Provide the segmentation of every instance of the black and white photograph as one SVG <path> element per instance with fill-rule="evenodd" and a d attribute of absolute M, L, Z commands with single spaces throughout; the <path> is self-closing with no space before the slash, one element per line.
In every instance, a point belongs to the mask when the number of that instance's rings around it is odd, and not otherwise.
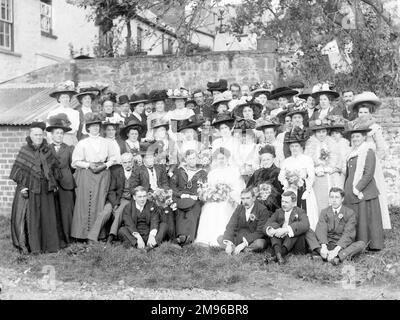
<path fill-rule="evenodd" d="M 0 300 L 130 301 L 143 318 L 170 316 L 175 319 L 193 316 L 255 317 L 257 302 L 279 300 L 400 300 L 400 0 L 0 0 Z"/>

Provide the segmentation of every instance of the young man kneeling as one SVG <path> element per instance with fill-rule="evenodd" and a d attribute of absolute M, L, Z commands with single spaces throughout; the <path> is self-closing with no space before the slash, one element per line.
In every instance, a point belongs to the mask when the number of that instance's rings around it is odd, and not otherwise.
<path fill-rule="evenodd" d="M 362 241 L 355 242 L 356 232 L 356 215 L 352 209 L 343 206 L 343 202 L 345 194 L 343 190 L 339 188 L 331 188 L 329 195 L 331 206 L 322 210 L 315 231 L 309 230 L 306 235 L 306 240 L 313 253 L 313 259 L 322 259 L 336 265 L 348 258 L 350 258 L 364 250 L 366 244 Z"/>
<path fill-rule="evenodd" d="M 133 196 L 133 200 L 129 205 L 124 208 L 122 220 L 122 226 L 118 232 L 118 237 L 123 243 L 125 247 L 136 247 L 140 249 L 145 249 L 149 250 L 159 245 L 166 237 L 168 230 L 168 226 L 165 222 L 160 222 L 160 218 L 159 207 L 150 201 L 148 201 L 148 195 L 146 189 L 140 186 L 134 189 Z"/>

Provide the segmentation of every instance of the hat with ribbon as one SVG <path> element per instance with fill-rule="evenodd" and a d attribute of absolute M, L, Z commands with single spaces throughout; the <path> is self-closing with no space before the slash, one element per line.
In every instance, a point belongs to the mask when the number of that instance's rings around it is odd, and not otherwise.
<path fill-rule="evenodd" d="M 234 119 L 229 112 L 224 112 L 226 113 L 219 114 L 218 113 L 216 117 L 213 121 L 211 125 L 214 127 L 216 127 L 222 124 L 225 124 L 232 128 L 235 121 Z"/>
<path fill-rule="evenodd" d="M 266 117 L 265 117 L 257 120 L 256 127 L 257 130 L 262 131 L 267 128 L 277 128 L 281 125 L 276 118 Z"/>
<path fill-rule="evenodd" d="M 169 127 L 169 123 L 168 121 L 161 118 L 156 118 L 152 120 L 151 121 L 151 128 L 154 129 L 161 127 L 165 127 L 168 131 Z"/>
<path fill-rule="evenodd" d="M 75 89 L 75 85 L 73 81 L 68 80 L 68 81 L 63 82 L 58 84 L 55 89 L 49 95 L 50 97 L 58 99 L 61 94 L 67 94 L 71 97 L 77 94 L 77 93 Z"/>
<path fill-rule="evenodd" d="M 190 96 L 189 92 L 187 89 L 181 88 L 179 89 L 173 89 L 175 90 L 169 89 L 167 92 L 167 94 L 168 98 L 173 99 L 182 99 L 187 100 Z"/>
<path fill-rule="evenodd" d="M 264 94 L 268 97 L 270 93 L 273 89 L 273 85 L 271 81 L 267 80 L 269 81 L 266 81 L 258 82 L 250 86 L 251 95 L 255 98 L 256 97 L 259 95 Z"/>
<path fill-rule="evenodd" d="M 170 121 L 176 122 L 177 126 L 177 132 L 179 132 L 185 129 L 195 129 L 195 130 L 202 126 L 204 124 L 205 120 L 203 116 L 198 114 L 199 115 L 194 115 L 187 119 L 181 120 L 177 120 L 173 119 Z"/>
<path fill-rule="evenodd" d="M 50 123 L 49 124 L 46 129 L 46 131 L 50 132 L 54 129 L 61 129 L 65 132 L 68 132 L 72 130 L 69 126 L 71 125 L 71 123 L 68 118 L 68 117 L 65 113 L 61 113 L 50 117 L 48 121 Z"/>
<path fill-rule="evenodd" d="M 366 133 L 371 131 L 373 129 L 369 128 L 368 123 L 359 118 L 360 119 L 355 119 L 357 120 L 347 122 L 345 126 L 345 134 L 349 135 L 353 133 Z"/>
<path fill-rule="evenodd" d="M 331 87 L 329 83 L 321 83 L 314 85 L 312 89 L 312 92 L 311 96 L 315 99 L 320 97 L 320 95 L 324 95 L 323 94 L 332 96 L 332 97 L 336 99 L 341 95 L 338 92 L 331 90 Z"/>
<path fill-rule="evenodd" d="M 232 92 L 228 90 L 214 96 L 214 101 L 213 99 L 212 105 L 216 107 L 217 106 L 221 103 L 226 103 L 232 100 L 233 99 Z"/>
<path fill-rule="evenodd" d="M 162 101 L 166 100 L 168 97 L 166 90 L 152 90 L 149 94 L 149 100 L 154 101 L 152 102 Z"/>
<path fill-rule="evenodd" d="M 368 91 L 366 91 L 359 94 L 355 95 L 354 100 L 350 103 L 349 107 L 350 111 L 354 112 L 358 112 L 358 109 L 361 103 L 366 103 L 372 106 L 371 113 L 374 113 L 376 110 L 382 104 L 381 100 L 377 97 L 375 93 Z"/>
<path fill-rule="evenodd" d="M 101 90 L 95 87 L 80 87 L 79 89 L 79 93 L 75 95 L 75 96 L 80 103 L 82 103 L 82 100 L 84 96 L 90 96 L 92 100 L 93 100 L 100 95 Z"/>

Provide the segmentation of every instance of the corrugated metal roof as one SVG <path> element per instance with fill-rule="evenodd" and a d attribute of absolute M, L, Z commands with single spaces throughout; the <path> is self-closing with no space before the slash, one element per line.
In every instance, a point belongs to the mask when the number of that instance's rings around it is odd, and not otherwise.
<path fill-rule="evenodd" d="M 50 97 L 49 94 L 54 88 L 30 88 L 6 89 L 0 88 L 0 125 L 28 125 L 37 119 L 45 120 L 49 112 L 57 107 L 58 103 L 55 99 Z M 78 106 L 76 99 L 72 99 L 72 105 L 74 108 Z M 15 95 L 14 100 L 10 97 L 13 93 Z"/>

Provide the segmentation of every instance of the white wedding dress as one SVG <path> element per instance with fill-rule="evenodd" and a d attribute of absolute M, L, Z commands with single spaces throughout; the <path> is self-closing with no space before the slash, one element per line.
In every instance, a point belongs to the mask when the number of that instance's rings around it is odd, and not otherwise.
<path fill-rule="evenodd" d="M 197 236 L 195 240 L 195 243 L 211 246 L 218 246 L 217 238 L 224 234 L 226 226 L 228 223 L 236 207 L 240 202 L 240 193 L 245 188 L 245 184 L 240 174 L 238 167 L 228 166 L 226 167 L 212 169 L 208 174 L 208 184 L 211 186 L 220 183 L 225 183 L 231 186 L 233 191 L 231 193 L 232 198 L 235 200 L 235 205 L 228 201 L 218 202 L 207 202 L 203 205 L 198 228 Z"/>

